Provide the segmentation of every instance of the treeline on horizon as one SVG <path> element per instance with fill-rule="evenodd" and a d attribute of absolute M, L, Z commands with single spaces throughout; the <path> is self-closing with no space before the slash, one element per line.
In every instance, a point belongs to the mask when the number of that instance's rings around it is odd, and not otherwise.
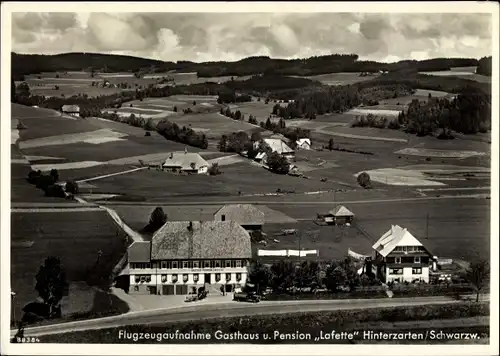
<path fill-rule="evenodd" d="M 197 72 L 199 77 L 238 76 L 261 74 L 290 75 L 305 76 L 343 72 L 364 72 L 397 71 L 405 69 L 411 69 L 415 71 L 439 71 L 457 67 L 479 66 L 480 61 L 473 58 L 438 58 L 418 61 L 414 60 L 405 60 L 393 63 L 384 63 L 372 61 L 360 61 L 357 54 L 336 54 L 321 56 L 316 56 L 304 59 L 276 59 L 265 56 L 250 57 L 234 62 L 219 61 L 198 63 L 187 61 L 169 62 L 129 56 L 91 53 L 69 53 L 54 55 L 31 55 L 12 53 L 12 74 L 16 81 L 22 81 L 24 75 L 35 74 L 45 72 L 94 70 L 104 72 L 132 72 L 155 73 L 172 71 L 187 72 Z"/>

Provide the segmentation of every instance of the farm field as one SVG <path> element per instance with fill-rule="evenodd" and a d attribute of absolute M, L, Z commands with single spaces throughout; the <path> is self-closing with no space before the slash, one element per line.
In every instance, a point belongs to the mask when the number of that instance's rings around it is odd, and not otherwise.
<path fill-rule="evenodd" d="M 136 78 L 133 73 L 95 73 L 95 77 L 91 77 L 91 72 L 46 72 L 34 75 L 27 75 L 24 80 L 29 86 L 32 94 L 37 95 L 60 97 L 64 96 L 67 97 L 81 94 L 85 94 L 92 98 L 101 95 L 108 95 L 151 85 L 187 85 L 207 82 L 222 83 L 232 80 L 246 80 L 252 76 L 233 77 L 229 76 L 206 78 L 199 78 L 196 73 L 177 73 L 173 72 L 163 73 L 147 74 L 140 78 Z M 102 87 L 105 81 L 109 82 L 113 86 L 109 87 Z M 127 89 L 118 87 L 123 83 L 127 84 Z M 169 78 L 172 80 L 161 84 L 163 80 Z M 100 86 L 92 86 L 92 82 L 96 83 Z M 56 84 L 60 89 L 55 89 Z M 22 82 L 16 82 L 17 85 Z"/>
<path fill-rule="evenodd" d="M 475 81 L 482 83 L 491 83 L 491 77 L 480 75 L 475 73 L 477 67 L 455 67 L 457 68 L 452 68 L 448 71 L 419 72 L 419 74 L 431 75 L 436 76 L 455 76 L 460 78 L 467 79 Z"/>
<path fill-rule="evenodd" d="M 333 73 L 302 77 L 294 76 L 300 78 L 305 78 L 318 81 L 326 85 L 348 85 L 364 81 L 371 80 L 379 76 L 377 75 L 360 76 L 361 73 L 357 72 L 350 72 L 346 73 Z"/>
<path fill-rule="evenodd" d="M 490 201 L 485 199 L 444 199 L 429 201 L 412 201 L 369 203 L 350 203 L 345 206 L 355 214 L 354 226 L 361 228 L 367 235 L 370 246 L 391 227 L 391 224 L 396 224 L 406 228 L 426 245 L 433 254 L 441 258 L 447 258 L 471 260 L 478 256 L 488 257 L 490 253 Z M 319 205 L 295 205 L 291 204 L 273 205 L 273 209 L 278 210 L 296 219 L 313 219 L 317 213 L 324 212 L 334 207 L 333 201 L 331 206 Z M 427 214 L 429 215 L 428 226 L 428 239 L 426 236 Z M 354 252 L 363 253 L 363 251 L 356 251 L 354 245 L 349 245 Z M 332 228 L 326 226 L 327 230 Z M 308 244 L 304 243 L 304 248 Z"/>
<path fill-rule="evenodd" d="M 141 100 L 135 100 L 123 104 L 121 108 L 116 108 L 104 109 L 109 113 L 115 113 L 121 116 L 129 116 L 132 114 L 146 118 L 151 118 L 157 121 L 163 118 L 167 118 L 171 116 L 178 116 L 183 115 L 183 110 L 189 109 L 196 113 L 205 113 L 218 111 L 222 105 L 217 103 L 217 96 L 185 95 L 175 95 L 163 98 L 148 98 Z"/>
<path fill-rule="evenodd" d="M 232 112 L 239 110 L 245 115 L 245 120 L 248 120 L 249 115 L 256 117 L 257 121 L 260 122 L 262 121 L 265 122 L 272 112 L 273 106 L 277 104 L 270 100 L 266 105 L 264 97 L 259 102 L 257 98 L 252 98 L 252 102 L 247 102 L 231 104 L 227 105 Z M 284 106 L 287 104 L 281 103 L 280 106 Z"/>
<path fill-rule="evenodd" d="M 110 272 L 123 255 L 128 245 L 127 238 L 105 211 L 53 212 L 12 212 L 11 217 L 11 278 L 12 290 L 16 292 L 15 307 L 16 315 L 20 316 L 22 307 L 26 304 L 36 299 L 37 294 L 34 288 L 35 282 L 34 278 L 45 258 L 49 256 L 59 256 L 66 271 L 68 282 L 72 284 L 73 288 L 85 286 L 87 300 L 79 300 L 74 303 L 78 310 L 74 310 L 72 301 L 64 297 L 63 302 L 68 306 L 68 310 L 63 310 L 63 314 L 77 312 L 83 302 L 92 304 L 95 296 L 87 282 L 94 286 L 106 289 L 110 284 L 109 278 Z M 99 250 L 103 254 L 98 258 Z"/>
<path fill-rule="evenodd" d="M 213 197 L 239 196 L 239 192 L 243 195 L 274 193 L 279 189 L 283 190 L 301 192 L 336 189 L 342 186 L 333 182 L 323 182 L 284 175 L 276 175 L 260 167 L 246 162 L 242 162 L 222 167 L 222 174 L 217 176 L 195 175 L 185 176 L 151 170 L 139 171 L 124 175 L 101 179 L 95 184 L 98 188 L 95 192 L 100 192 L 129 195 L 135 197 L 141 197 L 149 201 L 160 201 L 165 198 L 172 197 L 190 197 L 199 196 L 204 198 Z"/>

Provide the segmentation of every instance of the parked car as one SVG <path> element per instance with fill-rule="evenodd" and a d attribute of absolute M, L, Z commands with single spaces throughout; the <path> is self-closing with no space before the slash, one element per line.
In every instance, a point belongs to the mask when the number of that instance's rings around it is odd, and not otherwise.
<path fill-rule="evenodd" d="M 257 303 L 260 301 L 260 297 L 255 293 L 254 292 L 250 293 L 240 292 L 236 292 L 235 294 L 234 292 L 233 300 L 235 301 L 239 301 L 248 302 Z"/>

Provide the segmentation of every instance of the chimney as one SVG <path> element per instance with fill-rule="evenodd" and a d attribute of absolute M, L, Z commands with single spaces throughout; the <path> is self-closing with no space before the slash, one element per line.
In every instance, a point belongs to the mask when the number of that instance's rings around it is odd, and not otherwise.
<path fill-rule="evenodd" d="M 173 159 L 173 152 L 171 152 L 169 158 L 172 159 Z"/>

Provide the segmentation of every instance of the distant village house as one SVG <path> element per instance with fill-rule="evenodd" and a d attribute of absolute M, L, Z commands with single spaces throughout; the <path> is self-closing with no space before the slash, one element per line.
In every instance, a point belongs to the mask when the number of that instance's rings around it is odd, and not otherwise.
<path fill-rule="evenodd" d="M 275 152 L 281 155 L 287 159 L 291 159 L 295 157 L 295 153 L 294 150 L 289 147 L 283 140 L 279 139 L 275 139 L 265 138 L 267 139 L 263 139 L 264 143 L 268 145 L 273 153 L 274 152 Z M 260 142 L 255 142 L 254 145 L 254 149 L 258 149 L 260 144 Z"/>
<path fill-rule="evenodd" d="M 214 217 L 214 221 L 233 221 L 239 224 L 244 228 L 249 231 L 261 230 L 265 220 L 265 214 L 255 206 L 250 204 L 229 204 L 225 205 L 215 212 Z"/>
<path fill-rule="evenodd" d="M 61 109 L 61 111 L 62 113 L 77 117 L 80 117 L 80 107 L 77 105 L 63 105 Z"/>
<path fill-rule="evenodd" d="M 208 172 L 208 168 L 209 164 L 197 153 L 190 153 L 185 151 L 183 152 L 172 152 L 162 165 L 162 169 L 167 171 L 179 173 L 201 174 L 205 174 Z"/>
<path fill-rule="evenodd" d="M 310 150 L 311 148 L 311 140 L 308 138 L 301 138 L 296 141 L 296 147 L 297 149 Z"/>

